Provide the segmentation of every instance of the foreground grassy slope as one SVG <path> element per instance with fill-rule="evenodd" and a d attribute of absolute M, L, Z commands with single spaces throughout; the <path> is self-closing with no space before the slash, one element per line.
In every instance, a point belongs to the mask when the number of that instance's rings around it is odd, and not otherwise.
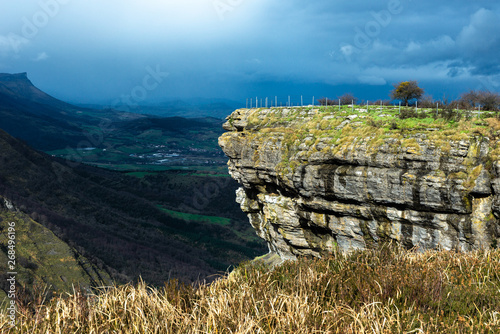
<path fill-rule="evenodd" d="M 87 297 L 77 293 L 55 299 L 43 306 L 20 307 L 17 317 L 17 327 L 8 331 L 6 315 L 0 314 L 0 324 L 5 332 L 18 333 L 215 333 L 494 333 L 500 331 L 500 250 L 470 253 L 436 252 L 417 253 L 384 247 L 376 251 L 355 252 L 349 255 L 334 254 L 330 257 L 316 260 L 302 259 L 296 262 L 286 262 L 272 271 L 257 264 L 242 265 L 236 272 L 209 285 L 194 286 L 180 286 L 172 280 L 162 289 L 150 288 L 143 284 L 122 286 L 99 290 Z"/>

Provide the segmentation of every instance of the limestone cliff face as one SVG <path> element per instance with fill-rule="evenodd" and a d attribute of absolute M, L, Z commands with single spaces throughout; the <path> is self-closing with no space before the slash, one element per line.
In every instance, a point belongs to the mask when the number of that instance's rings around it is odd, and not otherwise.
<path fill-rule="evenodd" d="M 295 108 L 253 109 L 241 109 L 234 112 L 223 127 L 228 131 L 218 141 L 228 158 L 229 172 L 242 186 L 237 192 L 237 199 L 259 236 L 267 240 L 270 250 L 280 255 L 281 259 L 293 259 L 301 255 L 320 256 L 331 251 L 337 246 L 343 250 L 371 248 L 385 241 L 394 240 L 408 248 L 472 250 L 491 247 L 500 242 L 500 177 L 500 165 L 491 154 L 498 142 L 464 125 L 468 130 L 454 129 L 442 122 L 416 124 L 405 123 L 391 114 L 369 113 L 362 109 L 338 112 L 299 107 Z"/>

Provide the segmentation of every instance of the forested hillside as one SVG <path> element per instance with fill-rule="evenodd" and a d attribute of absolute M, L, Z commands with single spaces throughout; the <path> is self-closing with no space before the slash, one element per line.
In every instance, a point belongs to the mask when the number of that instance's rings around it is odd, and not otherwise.
<path fill-rule="evenodd" d="M 178 194 L 193 194 L 196 189 L 207 189 L 203 184 L 212 184 L 219 194 L 234 194 L 235 184 L 228 179 L 220 176 L 200 175 L 196 184 L 177 185 L 171 181 L 155 181 L 155 176 L 141 177 L 117 173 L 82 165 L 73 168 L 42 153 L 33 150 L 0 130 L 0 195 L 12 201 L 17 208 L 50 229 L 81 254 L 91 259 L 96 266 L 104 268 L 120 283 L 141 278 L 152 284 L 161 284 L 171 276 L 186 282 L 200 280 L 225 270 L 233 264 L 260 254 L 265 251 L 262 243 L 255 241 L 254 236 L 238 231 L 246 231 L 247 222 L 240 216 L 229 213 L 225 219 L 216 219 L 211 223 L 196 216 L 197 210 L 192 197 Z M 213 210 L 216 202 L 223 206 L 231 202 L 234 213 L 240 211 L 234 201 L 219 201 L 208 193 L 202 193 L 198 201 L 206 215 Z M 179 211 L 185 212 L 190 205 L 193 215 L 181 215 Z M 167 203 L 173 198 L 177 198 L 176 202 Z"/>

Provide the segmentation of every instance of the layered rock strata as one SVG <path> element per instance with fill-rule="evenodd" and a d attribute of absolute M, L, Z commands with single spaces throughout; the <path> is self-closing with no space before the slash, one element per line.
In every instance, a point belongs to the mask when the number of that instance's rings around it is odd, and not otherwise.
<path fill-rule="evenodd" d="M 492 247 L 500 243 L 500 178 L 500 165 L 491 154 L 494 143 L 487 137 L 473 132 L 453 133 L 454 129 L 432 128 L 399 129 L 382 128 L 394 115 L 370 116 L 363 110 L 336 112 L 323 112 L 315 108 L 298 108 L 246 109 L 235 110 L 223 126 L 228 131 L 220 137 L 219 144 L 229 158 L 229 173 L 242 185 L 237 192 L 237 199 L 259 236 L 267 241 L 271 252 L 276 253 L 283 259 L 292 259 L 304 255 L 319 257 L 332 251 L 337 247 L 343 250 L 373 248 L 385 241 L 394 240 L 408 248 L 456 250 L 465 251 Z"/>

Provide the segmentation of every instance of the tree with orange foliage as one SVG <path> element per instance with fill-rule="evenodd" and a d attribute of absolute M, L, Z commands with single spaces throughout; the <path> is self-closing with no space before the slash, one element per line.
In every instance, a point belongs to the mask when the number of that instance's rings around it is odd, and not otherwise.
<path fill-rule="evenodd" d="M 407 107 L 408 105 L 408 101 L 415 99 L 419 99 L 424 93 L 423 89 L 419 87 L 417 81 L 405 81 L 394 84 L 394 90 L 391 91 L 391 99 L 401 100 Z"/>

